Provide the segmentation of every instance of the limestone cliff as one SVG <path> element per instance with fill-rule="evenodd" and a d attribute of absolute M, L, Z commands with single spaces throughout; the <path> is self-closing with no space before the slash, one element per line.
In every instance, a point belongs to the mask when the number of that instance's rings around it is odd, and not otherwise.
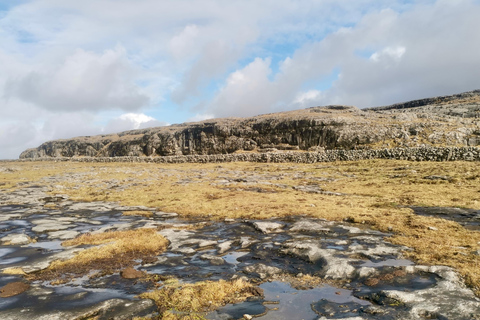
<path fill-rule="evenodd" d="M 326 106 L 264 115 L 248 118 L 227 118 L 123 132 L 115 134 L 50 141 L 42 144 L 38 148 L 28 149 L 21 154 L 19 158 L 65 157 L 87 156 L 94 157 L 192 155 L 220 154 L 249 151 L 306 150 L 337 149 L 356 149 L 429 146 L 473 146 L 480 145 L 480 89 L 455 95 L 417 100 L 384 107 L 362 109 L 346 106 Z"/>

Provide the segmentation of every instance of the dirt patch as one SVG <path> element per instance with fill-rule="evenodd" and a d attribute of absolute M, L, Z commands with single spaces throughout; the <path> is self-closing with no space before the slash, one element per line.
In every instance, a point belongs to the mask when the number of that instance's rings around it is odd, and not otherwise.
<path fill-rule="evenodd" d="M 30 288 L 30 285 L 26 283 L 22 282 L 12 282 L 0 288 L 0 297 L 2 298 L 6 298 L 14 296 L 20 294 L 24 292 Z"/>
<path fill-rule="evenodd" d="M 135 279 L 143 277 L 145 274 L 141 271 L 135 269 L 131 267 L 128 267 L 121 271 L 120 274 L 124 279 Z"/>

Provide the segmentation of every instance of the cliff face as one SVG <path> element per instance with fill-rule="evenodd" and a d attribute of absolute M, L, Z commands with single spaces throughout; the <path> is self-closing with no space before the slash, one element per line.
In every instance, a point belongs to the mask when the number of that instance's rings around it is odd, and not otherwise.
<path fill-rule="evenodd" d="M 84 156 L 97 157 L 195 155 L 220 154 L 247 151 L 350 149 L 430 146 L 473 146 L 480 145 L 480 90 L 455 95 L 418 100 L 384 107 L 366 109 L 344 106 L 326 106 L 258 116 L 250 118 L 234 118 L 216 119 L 199 122 L 123 132 L 116 134 L 49 141 L 36 148 L 24 151 L 19 158 L 64 157 Z"/>

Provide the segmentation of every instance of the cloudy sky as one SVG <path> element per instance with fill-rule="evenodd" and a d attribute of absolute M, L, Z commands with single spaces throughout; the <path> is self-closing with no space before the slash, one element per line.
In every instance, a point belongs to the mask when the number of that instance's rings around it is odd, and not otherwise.
<path fill-rule="evenodd" d="M 214 117 L 245 116 L 330 104 L 343 104 L 364 107 L 384 105 L 418 98 L 456 93 L 480 88 L 480 0 L 174 0 L 88 0 L 76 1 L 54 0 L 0 0 L 0 159 L 16 158 L 25 148 L 34 147 L 48 140 L 122 131 L 131 129 L 201 120 Z"/>

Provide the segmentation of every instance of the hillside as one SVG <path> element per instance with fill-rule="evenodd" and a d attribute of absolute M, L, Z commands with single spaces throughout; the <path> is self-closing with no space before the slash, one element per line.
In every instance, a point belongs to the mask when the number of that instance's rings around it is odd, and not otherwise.
<path fill-rule="evenodd" d="M 72 157 L 82 156 L 97 157 L 193 155 L 222 154 L 238 152 L 273 151 L 281 150 L 368 149 L 403 147 L 436 146 L 480 146 L 480 89 L 459 94 L 411 101 L 382 107 L 361 109 L 351 106 L 327 106 L 263 115 L 247 118 L 227 118 L 123 132 L 116 134 L 81 137 L 46 142 L 36 148 L 25 150 L 19 158 Z"/>

